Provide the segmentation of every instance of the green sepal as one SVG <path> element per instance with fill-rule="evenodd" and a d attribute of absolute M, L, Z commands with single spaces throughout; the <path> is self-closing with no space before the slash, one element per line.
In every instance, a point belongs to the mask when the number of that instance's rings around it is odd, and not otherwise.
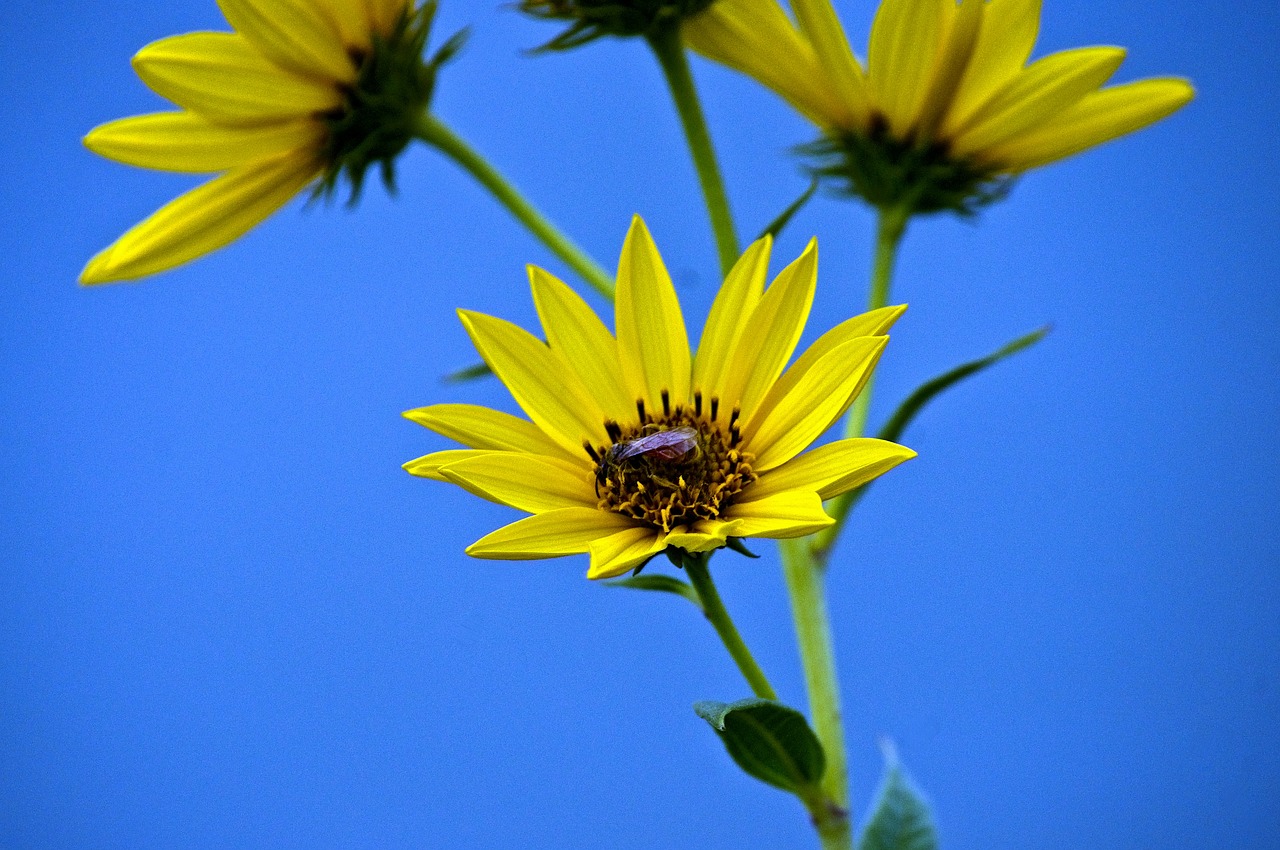
<path fill-rule="evenodd" d="M 746 547 L 741 538 L 733 537 L 729 537 L 726 541 L 726 547 L 751 559 L 758 559 L 760 556 L 752 552 Z"/>
<path fill-rule="evenodd" d="M 534 53 L 569 50 L 606 36 L 625 37 L 653 37 L 665 29 L 677 27 L 682 19 L 696 14 L 708 8 L 714 0 L 520 0 L 519 9 L 533 17 L 572 22 L 570 26 L 550 41 L 534 50 Z"/>
<path fill-rule="evenodd" d="M 451 384 L 468 382 L 492 376 L 493 372 L 487 363 L 481 362 L 467 366 L 445 375 L 441 379 L 442 383 Z"/>
<path fill-rule="evenodd" d="M 360 197 L 367 170 L 377 165 L 388 192 L 396 194 L 395 160 L 414 137 L 419 118 L 429 108 L 439 69 L 459 52 L 467 36 L 466 29 L 453 35 L 430 57 L 423 56 L 439 2 L 430 0 L 415 9 L 408 5 L 390 35 L 374 34 L 372 48 L 360 58 L 357 80 L 344 92 L 344 104 L 324 116 L 329 134 L 321 153 L 326 167 L 312 194 L 312 199 L 333 197 L 343 174 L 352 187 L 348 205 L 353 207 Z"/>
<path fill-rule="evenodd" d="M 703 701 L 695 704 L 694 709 L 717 733 L 733 760 L 748 774 L 764 782 L 795 794 L 812 810 L 823 797 L 819 785 L 826 766 L 825 756 L 820 742 L 800 712 L 776 701 L 752 698 L 730 703 Z"/>
<path fill-rule="evenodd" d="M 634 575 L 630 577 L 614 580 L 604 581 L 605 586 L 629 588 L 641 590 L 664 592 L 683 597 L 702 610 L 702 604 L 693 587 L 686 582 L 672 576 L 658 574 Z"/>
<path fill-rule="evenodd" d="M 857 850 L 936 850 L 938 842 L 929 806 L 900 765 L 892 744 L 886 742 L 884 746 L 886 760 L 885 771 L 867 822 L 858 838 Z"/>
<path fill-rule="evenodd" d="M 973 216 L 984 207 L 1004 198 L 1012 187 L 1014 177 L 968 160 L 951 156 L 945 144 L 927 144 L 894 138 L 882 120 L 865 133 L 846 133 L 824 137 L 799 148 L 797 152 L 811 160 L 810 170 L 817 177 L 836 181 L 844 193 L 861 198 L 879 209 L 901 209 L 911 215 L 950 211 L 965 217 Z"/>
<path fill-rule="evenodd" d="M 815 194 L 820 184 L 819 178 L 815 176 L 806 190 L 787 207 L 771 222 L 764 228 L 756 238 L 757 240 L 770 236 L 776 239 L 781 231 Z"/>

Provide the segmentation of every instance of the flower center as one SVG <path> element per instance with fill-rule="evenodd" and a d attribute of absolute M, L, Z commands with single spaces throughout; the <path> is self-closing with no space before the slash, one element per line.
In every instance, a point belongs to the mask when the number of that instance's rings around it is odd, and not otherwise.
<path fill-rule="evenodd" d="M 637 421 L 624 427 L 611 419 L 604 424 L 612 444 L 597 446 L 587 444 L 583 447 L 596 463 L 596 487 L 599 508 L 647 522 L 665 532 L 703 520 L 718 519 L 744 488 L 759 477 L 752 470 L 753 455 L 738 448 L 742 440 L 736 408 L 722 419 L 718 399 L 713 398 L 705 411 L 701 392 L 695 393 L 693 405 L 671 404 L 668 392 L 662 391 L 662 412 L 648 413 L 642 400 L 637 401 Z"/>

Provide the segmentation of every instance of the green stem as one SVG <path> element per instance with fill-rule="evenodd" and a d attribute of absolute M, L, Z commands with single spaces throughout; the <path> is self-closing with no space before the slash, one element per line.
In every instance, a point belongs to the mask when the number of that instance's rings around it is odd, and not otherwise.
<path fill-rule="evenodd" d="M 879 209 L 876 248 L 867 309 L 873 310 L 886 306 L 890 296 L 892 277 L 899 245 L 904 234 L 911 214 L 909 207 L 890 207 Z M 826 505 L 827 513 L 837 521 L 813 538 L 813 547 L 823 562 L 839 533 L 854 501 L 854 490 L 840 495 Z M 874 372 L 852 407 L 846 422 L 844 437 L 857 437 L 865 435 L 874 382 Z"/>
<path fill-rule="evenodd" d="M 732 216 L 717 160 L 689 67 L 677 24 L 661 27 L 647 39 L 664 73 L 681 121 L 698 176 L 716 242 L 722 274 L 727 275 L 739 256 L 739 247 Z"/>
<path fill-rule="evenodd" d="M 417 137 L 447 155 L 482 184 L 506 207 L 508 211 L 599 293 L 612 301 L 614 292 L 613 278 L 576 244 L 539 211 L 502 175 L 481 155 L 435 116 L 428 113 L 420 117 L 415 128 Z"/>
<path fill-rule="evenodd" d="M 853 847 L 851 825 L 849 821 L 848 768 L 829 615 L 825 592 L 825 571 L 815 557 L 806 540 L 784 540 L 779 542 L 784 574 L 788 588 L 808 694 L 811 720 L 826 757 L 826 769 L 820 787 L 832 805 L 826 817 L 815 819 L 824 850 L 848 850 Z"/>
<path fill-rule="evenodd" d="M 683 558 L 684 566 L 692 585 L 701 601 L 706 617 L 712 624 L 756 696 L 764 699 L 777 700 L 776 694 L 739 634 L 713 583 L 707 566 L 710 553 L 685 553 Z"/>

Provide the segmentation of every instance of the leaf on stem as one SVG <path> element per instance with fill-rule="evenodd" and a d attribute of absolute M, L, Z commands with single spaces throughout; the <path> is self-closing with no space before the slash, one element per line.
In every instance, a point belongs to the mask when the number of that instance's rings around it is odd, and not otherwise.
<path fill-rule="evenodd" d="M 1047 325 L 1014 340 L 985 357 L 965 363 L 922 384 L 903 402 L 877 435 L 882 439 L 896 442 L 916 415 L 935 397 L 958 382 L 985 369 L 1006 358 L 1037 343 L 1049 333 L 1051 326 Z"/>
<path fill-rule="evenodd" d="M 767 235 L 776 239 L 780 232 L 812 197 L 816 192 L 821 182 L 816 177 L 811 180 L 809 187 L 757 235 L 757 240 L 763 238 Z"/>
<path fill-rule="evenodd" d="M 604 582 L 605 586 L 616 587 L 622 587 L 643 590 L 665 592 L 677 595 L 686 598 L 701 610 L 703 606 L 693 587 L 686 582 L 672 576 L 656 574 L 636 575 L 626 578 Z"/>
<path fill-rule="evenodd" d="M 697 702 L 694 711 L 710 724 L 720 737 L 731 757 L 748 774 L 769 784 L 795 794 L 809 805 L 822 796 L 818 786 L 827 765 L 821 744 L 801 713 L 776 701 L 752 698 L 728 704 L 710 701 Z"/>
<path fill-rule="evenodd" d="M 886 761 L 885 772 L 868 820 L 858 840 L 858 850 L 936 850 L 938 842 L 929 807 L 922 795 L 902 769 L 892 742 L 885 741 L 882 745 Z"/>

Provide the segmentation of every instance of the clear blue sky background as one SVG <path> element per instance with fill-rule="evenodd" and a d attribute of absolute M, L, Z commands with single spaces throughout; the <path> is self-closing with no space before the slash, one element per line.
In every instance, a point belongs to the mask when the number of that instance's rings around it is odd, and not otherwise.
<path fill-rule="evenodd" d="M 0 365 L 0 846 L 16 848 L 723 848 L 815 846 L 799 804 L 737 772 L 690 703 L 747 694 L 711 629 L 682 601 L 587 583 L 584 559 L 521 563 L 469 561 L 463 546 L 516 514 L 400 471 L 399 464 L 447 443 L 399 417 L 402 409 L 449 400 L 512 407 L 495 381 L 447 387 L 440 375 L 474 361 L 453 309 L 466 306 L 532 325 L 524 263 L 564 270 L 454 165 L 422 148 L 403 158 L 398 200 L 373 187 L 358 210 L 296 204 L 237 244 L 184 269 L 139 284 L 81 290 L 74 279 L 87 257 L 195 180 L 125 168 L 88 155 L 78 138 L 94 124 L 159 106 L 127 66 L 134 50 L 163 35 L 223 25 L 212 0 L 13 0 L 0 8 L 5 108 L 0 114 L 0 251 L 5 268 Z M 1274 3 L 1047 0 L 1039 51 L 1113 42 L 1131 50 L 1117 80 L 1174 72 L 1193 77 L 1200 95 L 1187 110 L 1153 129 L 1029 176 L 975 224 L 937 217 L 910 229 L 894 296 L 911 304 L 881 365 L 875 419 L 924 379 L 1049 321 L 1056 329 L 1042 345 L 968 382 L 932 406 L 904 438 L 921 456 L 885 478 L 860 509 L 839 552 L 831 586 L 857 808 L 866 805 L 880 769 L 876 737 L 890 734 L 934 803 L 945 848 L 1280 848 L 1280 518 L 1277 514 L 1278 327 L 1277 12 Z M 556 31 L 491 2 L 445 1 L 441 32 L 471 24 L 474 36 L 441 81 L 436 109 L 609 266 L 633 212 L 647 217 L 697 327 L 716 288 L 714 254 L 680 133 L 653 61 L 637 44 L 603 43 L 563 56 L 524 55 Z M 722 69 L 694 64 L 743 232 L 755 232 L 806 185 L 788 150 L 811 130 L 772 96 Z M 822 275 L 809 338 L 855 311 L 864 290 L 872 219 L 859 205 L 819 198 L 779 241 L 775 269 L 818 235 Z M 724 595 L 785 701 L 805 701 L 775 552 L 755 563 L 727 554 L 714 563 Z M 855 44 L 865 44 L 871 3 L 841 3 Z"/>

